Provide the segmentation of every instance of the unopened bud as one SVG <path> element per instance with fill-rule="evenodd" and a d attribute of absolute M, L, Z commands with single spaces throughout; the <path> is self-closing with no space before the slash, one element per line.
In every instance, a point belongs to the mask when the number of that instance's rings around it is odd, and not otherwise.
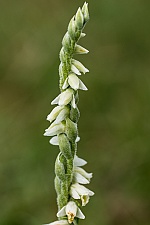
<path fill-rule="evenodd" d="M 83 27 L 84 18 L 80 7 L 79 7 L 76 14 L 75 18 L 75 22 L 78 29 L 81 30 Z"/>

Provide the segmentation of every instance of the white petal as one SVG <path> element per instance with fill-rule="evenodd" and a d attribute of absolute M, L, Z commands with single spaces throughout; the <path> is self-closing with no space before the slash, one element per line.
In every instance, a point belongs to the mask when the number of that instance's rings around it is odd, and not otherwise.
<path fill-rule="evenodd" d="M 58 95 L 51 103 L 51 105 L 58 104 L 59 102 L 60 95 Z"/>
<path fill-rule="evenodd" d="M 74 181 L 75 182 L 82 184 L 89 184 L 89 180 L 87 179 L 79 173 L 76 172 L 75 171 L 73 175 Z"/>
<path fill-rule="evenodd" d="M 71 186 L 70 191 L 70 195 L 75 199 L 80 199 L 80 197 L 78 193 L 75 188 Z"/>
<path fill-rule="evenodd" d="M 75 67 L 81 72 L 85 74 L 87 72 L 89 72 L 89 70 L 80 62 L 78 60 L 72 59 L 72 62 Z"/>
<path fill-rule="evenodd" d="M 56 124 L 60 123 L 62 121 L 67 117 L 69 113 L 69 109 L 67 107 L 63 107 L 65 108 L 61 110 L 61 111 L 54 122 Z"/>
<path fill-rule="evenodd" d="M 89 90 L 87 88 L 81 80 L 79 80 L 79 89 L 84 90 Z"/>
<path fill-rule="evenodd" d="M 74 166 L 83 166 L 87 164 L 87 162 L 83 159 L 79 158 L 76 154 L 74 158 Z"/>
<path fill-rule="evenodd" d="M 89 199 L 89 195 L 83 195 L 81 196 L 82 206 L 84 206 L 88 203 L 90 198 Z"/>
<path fill-rule="evenodd" d="M 65 206 L 57 213 L 57 217 L 62 217 L 66 215 L 66 206 Z"/>
<path fill-rule="evenodd" d="M 58 138 L 58 136 L 55 136 L 51 138 L 49 142 L 51 143 L 49 144 L 55 145 L 59 145 Z"/>
<path fill-rule="evenodd" d="M 79 142 L 80 141 L 80 137 L 78 135 L 75 141 L 75 142 Z"/>
<path fill-rule="evenodd" d="M 75 47 L 75 53 L 78 54 L 87 54 L 89 51 L 83 47 L 79 45 L 76 44 Z"/>
<path fill-rule="evenodd" d="M 68 82 L 71 87 L 75 90 L 77 90 L 79 87 L 79 79 L 76 75 L 72 73 L 72 75 L 71 73 L 68 77 Z"/>
<path fill-rule="evenodd" d="M 81 33 L 80 38 L 82 38 L 86 36 L 86 34 L 85 33 Z"/>
<path fill-rule="evenodd" d="M 68 221 L 66 220 L 58 220 L 60 221 L 56 221 L 48 224 L 43 224 L 46 225 L 68 225 Z"/>
<path fill-rule="evenodd" d="M 76 107 L 75 99 L 74 94 L 72 98 L 71 104 L 73 108 L 77 108 Z"/>
<path fill-rule="evenodd" d="M 53 123 L 49 128 L 45 130 L 44 136 L 55 136 L 56 135 L 64 132 L 65 128 L 64 124 L 60 123 L 61 124 L 57 124 L 53 125 Z"/>
<path fill-rule="evenodd" d="M 47 117 L 47 120 L 51 122 L 56 118 L 62 109 L 62 106 L 56 106 Z"/>
<path fill-rule="evenodd" d="M 69 212 L 70 213 L 74 214 L 74 216 L 76 216 L 77 208 L 77 206 L 75 202 L 71 201 L 70 200 L 66 206 L 66 212 L 67 216 Z"/>
<path fill-rule="evenodd" d="M 79 173 L 87 179 L 90 180 L 92 177 L 92 173 L 88 173 L 83 169 L 79 167 L 75 167 L 74 171 L 75 169 L 75 172 Z"/>
<path fill-rule="evenodd" d="M 68 79 L 67 77 L 62 87 L 62 89 L 66 89 L 69 85 L 68 83 Z"/>
<path fill-rule="evenodd" d="M 68 89 L 60 94 L 59 103 L 59 105 L 67 105 L 72 99 L 73 94 L 73 90 L 69 88 Z"/>
<path fill-rule="evenodd" d="M 80 71 L 72 64 L 71 67 L 71 71 L 78 75 L 81 75 Z"/>
<path fill-rule="evenodd" d="M 77 212 L 76 218 L 77 217 L 81 219 L 85 219 L 85 217 L 81 210 L 80 211 L 79 206 Z"/>

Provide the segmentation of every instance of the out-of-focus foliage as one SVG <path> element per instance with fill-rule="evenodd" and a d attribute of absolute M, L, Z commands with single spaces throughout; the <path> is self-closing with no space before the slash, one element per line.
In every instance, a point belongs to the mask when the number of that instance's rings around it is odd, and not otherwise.
<path fill-rule="evenodd" d="M 87 36 L 79 43 L 90 49 L 90 53 L 85 57 L 80 56 L 80 60 L 90 69 L 90 73 L 84 76 L 83 80 L 90 89 L 87 93 L 80 91 L 80 101 L 79 105 L 81 113 L 79 128 L 81 140 L 78 146 L 78 155 L 88 161 L 86 169 L 94 172 L 94 177 L 89 188 L 96 192 L 85 210 L 86 218 L 81 224 L 110 225 L 150 225 L 149 205 L 150 193 L 150 58 L 150 25 L 149 1 L 131 0 L 124 1 L 108 0 L 89 1 L 91 19 L 85 30 Z M 57 211 L 56 196 L 53 185 L 54 173 L 54 162 L 58 151 L 57 147 L 52 146 L 48 143 L 49 139 L 43 136 L 44 129 L 49 125 L 45 118 L 52 109 L 50 102 L 59 93 L 58 86 L 58 69 L 59 61 L 58 54 L 61 47 L 61 41 L 67 27 L 68 22 L 78 7 L 83 5 L 83 1 L 67 0 L 29 0 L 1 0 L 0 7 L 0 118 L 0 225 L 39 225 L 56 219 L 55 215 Z"/>

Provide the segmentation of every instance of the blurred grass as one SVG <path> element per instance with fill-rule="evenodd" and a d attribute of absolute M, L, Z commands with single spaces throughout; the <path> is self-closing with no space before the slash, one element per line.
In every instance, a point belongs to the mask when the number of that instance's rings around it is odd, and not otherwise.
<path fill-rule="evenodd" d="M 149 27 L 150 19 L 149 9 L 150 5 L 149 1 L 144 0 L 116 1 L 107 0 L 95 1 L 89 0 L 91 19 L 85 30 L 87 35 L 80 43 L 91 51 L 89 55 L 77 57 L 90 69 L 90 73 L 82 79 L 89 88 L 89 92 L 80 92 L 80 99 L 79 106 L 81 113 L 79 128 L 81 139 L 78 150 L 78 154 L 89 162 L 85 169 L 94 172 L 94 177 L 89 187 L 97 193 L 83 210 L 86 215 L 86 221 L 81 221 L 81 224 L 110 225 L 150 225 L 149 209 L 150 205 L 150 184 L 149 180 L 150 174 L 150 106 L 149 102 L 150 96 L 150 31 Z M 0 210 L 0 225 L 36 225 L 55 220 L 55 216 L 57 209 L 55 201 L 56 197 L 53 184 L 54 174 L 54 161 L 58 152 L 57 147 L 49 146 L 48 139 L 43 137 L 43 131 L 48 125 L 45 119 L 47 115 L 51 110 L 50 101 L 59 93 L 58 84 L 58 70 L 59 60 L 58 56 L 61 45 L 61 41 L 70 19 L 78 7 L 84 2 L 68 0 L 63 1 L 41 0 L 19 1 L 1 0 L 0 15 L 1 15 L 0 26 L 0 119 L 1 126 L 0 133 L 0 197 L 1 201 Z"/>

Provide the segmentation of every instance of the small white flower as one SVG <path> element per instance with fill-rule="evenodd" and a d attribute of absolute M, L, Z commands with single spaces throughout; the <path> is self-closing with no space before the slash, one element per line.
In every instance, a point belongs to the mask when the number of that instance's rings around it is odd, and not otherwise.
<path fill-rule="evenodd" d="M 73 184 L 72 183 L 70 190 L 70 195 L 75 199 L 81 199 L 82 203 L 82 206 L 85 206 L 89 201 L 90 196 L 93 196 L 94 194 L 94 192 L 93 192 L 87 188 L 82 185 L 81 185 L 77 183 Z"/>
<path fill-rule="evenodd" d="M 81 89 L 82 90 L 89 90 L 87 88 L 81 80 L 73 73 L 71 73 L 66 79 L 64 83 L 62 88 L 65 89 L 70 85 L 71 88 L 75 90 Z"/>
<path fill-rule="evenodd" d="M 87 72 L 89 72 L 89 70 L 80 62 L 78 60 L 72 59 L 72 62 L 75 67 L 81 72 L 84 74 Z"/>
<path fill-rule="evenodd" d="M 69 88 L 63 92 L 54 99 L 51 103 L 53 105 L 54 104 L 58 104 L 60 106 L 67 105 L 70 101 L 71 103 L 71 101 L 73 97 L 73 90 Z"/>
<path fill-rule="evenodd" d="M 56 118 L 63 108 L 62 106 L 56 106 L 47 117 L 47 120 L 51 122 L 56 119 Z"/>
<path fill-rule="evenodd" d="M 92 177 L 92 173 L 88 173 L 83 169 L 79 167 L 75 167 L 74 170 L 76 172 L 80 174 L 86 178 L 86 179 L 90 180 Z"/>
<path fill-rule="evenodd" d="M 55 136 L 51 138 L 49 142 L 51 143 L 49 144 L 55 145 L 59 145 L 58 138 L 58 136 Z"/>
<path fill-rule="evenodd" d="M 53 124 L 55 123 L 51 124 L 51 126 L 45 130 L 44 136 L 53 136 L 64 132 L 65 130 L 65 125 L 61 123 L 57 124 Z"/>
<path fill-rule="evenodd" d="M 73 179 L 73 181 L 76 183 L 85 184 L 89 184 L 90 180 L 92 177 L 92 173 L 88 173 L 83 169 L 79 167 L 82 166 L 86 164 L 87 162 L 84 160 L 76 156 L 74 158 L 74 164 L 73 162 L 74 166 Z"/>
<path fill-rule="evenodd" d="M 57 217 L 62 217 L 67 215 L 68 219 L 68 222 L 71 224 L 73 221 L 75 217 L 77 217 L 81 219 L 85 219 L 85 217 L 81 210 L 79 208 L 76 204 L 75 202 L 71 201 L 69 201 L 66 206 L 65 206 L 57 213 Z"/>
<path fill-rule="evenodd" d="M 81 33 L 80 38 L 82 38 L 86 36 L 86 34 L 85 33 Z"/>
<path fill-rule="evenodd" d="M 89 51 L 83 47 L 79 45 L 76 44 L 75 47 L 75 53 L 78 54 L 87 54 Z"/>
<path fill-rule="evenodd" d="M 72 64 L 71 67 L 71 71 L 76 74 L 79 75 L 81 75 L 80 71 L 78 70 L 76 66 Z"/>
<path fill-rule="evenodd" d="M 59 145 L 58 136 L 55 136 L 51 138 L 49 142 L 51 143 L 49 144 L 55 145 Z M 80 138 L 81 137 L 77 137 L 75 141 L 75 142 L 79 142 Z"/>
<path fill-rule="evenodd" d="M 80 29 L 82 29 L 83 28 L 84 18 L 80 7 L 79 7 L 76 14 L 75 18 L 76 26 Z"/>
<path fill-rule="evenodd" d="M 66 220 L 58 220 L 60 221 L 55 221 L 48 224 L 43 224 L 46 225 L 68 225 L 68 221 Z"/>
<path fill-rule="evenodd" d="M 74 157 L 74 162 L 73 162 L 75 167 L 82 166 L 86 165 L 87 163 L 85 160 L 80 158 L 76 155 Z"/>

